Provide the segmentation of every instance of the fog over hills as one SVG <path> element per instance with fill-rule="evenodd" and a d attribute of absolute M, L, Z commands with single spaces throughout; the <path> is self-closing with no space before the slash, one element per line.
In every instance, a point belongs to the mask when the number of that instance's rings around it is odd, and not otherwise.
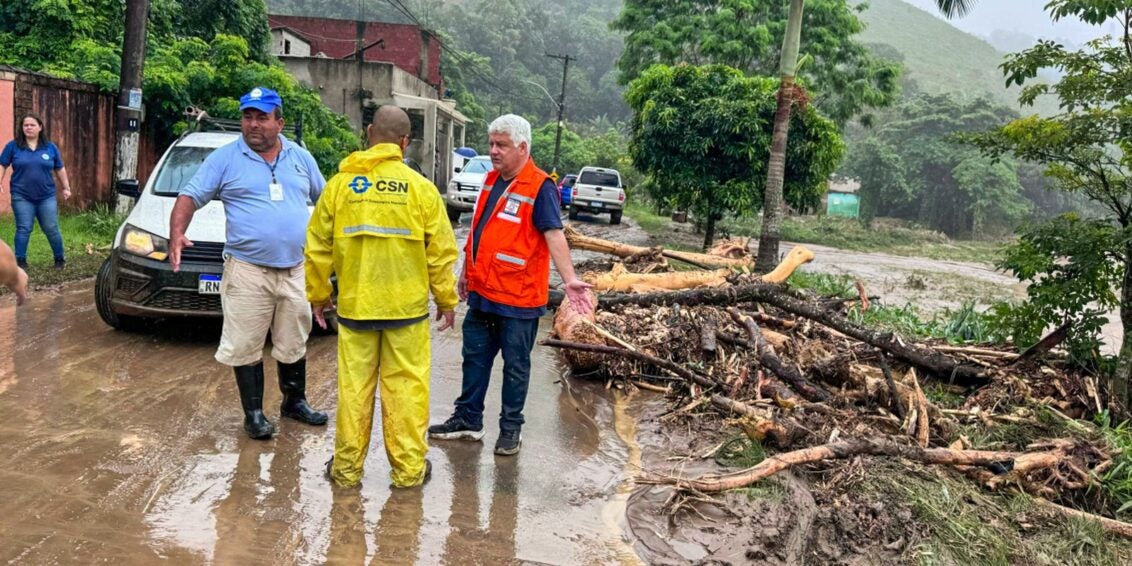
<path fill-rule="evenodd" d="M 1055 39 L 1067 44 L 1078 45 L 1105 34 L 1116 34 L 1115 24 L 1100 28 L 1086 24 L 1076 19 L 1064 19 L 1053 23 L 1044 9 L 1047 0 L 978 0 L 973 9 L 967 16 L 950 20 L 951 24 L 959 29 L 988 40 L 1002 51 L 1018 50 L 1020 44 L 1031 43 L 1034 38 Z M 922 9 L 942 19 L 933 0 L 902 0 L 907 3 Z"/>

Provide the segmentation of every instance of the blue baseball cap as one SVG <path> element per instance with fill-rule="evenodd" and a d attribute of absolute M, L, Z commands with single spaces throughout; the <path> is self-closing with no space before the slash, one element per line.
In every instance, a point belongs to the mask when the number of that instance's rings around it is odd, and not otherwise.
<path fill-rule="evenodd" d="M 263 87 L 256 87 L 240 98 L 240 110 L 242 111 L 252 107 L 265 113 L 271 113 L 277 108 L 282 109 L 282 100 L 278 93 L 273 90 Z"/>

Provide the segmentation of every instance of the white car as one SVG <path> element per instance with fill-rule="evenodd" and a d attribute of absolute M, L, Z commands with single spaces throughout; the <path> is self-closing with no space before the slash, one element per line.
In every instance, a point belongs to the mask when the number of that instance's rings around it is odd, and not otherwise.
<path fill-rule="evenodd" d="M 117 192 L 138 200 L 116 234 L 111 254 L 98 271 L 95 286 L 96 308 L 103 321 L 115 329 L 134 329 L 145 319 L 176 317 L 221 317 L 220 283 L 223 270 L 223 254 L 226 238 L 225 214 L 222 202 L 216 198 L 197 210 L 185 234 L 195 245 L 183 249 L 180 270 L 174 274 L 169 259 L 170 214 L 181 189 L 188 183 L 208 155 L 217 148 L 238 139 L 237 131 L 190 132 L 183 135 L 167 150 L 150 176 L 143 190 L 139 189 L 136 181 L 121 181 Z"/>
<path fill-rule="evenodd" d="M 608 212 L 610 216 L 610 224 L 620 224 L 623 212 L 624 203 L 626 196 L 619 172 L 613 169 L 586 166 L 582 168 L 572 189 L 571 200 L 569 207 L 569 219 L 576 220 L 579 212 L 598 214 Z"/>
<path fill-rule="evenodd" d="M 459 220 L 461 213 L 473 211 L 485 178 L 488 172 L 492 171 L 492 164 L 489 156 L 478 156 L 468 160 L 447 185 L 444 197 L 449 218 L 453 223 Z"/>

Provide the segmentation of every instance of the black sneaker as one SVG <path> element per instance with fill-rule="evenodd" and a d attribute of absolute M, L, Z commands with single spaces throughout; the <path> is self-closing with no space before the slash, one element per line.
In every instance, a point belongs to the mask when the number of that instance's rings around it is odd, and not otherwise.
<path fill-rule="evenodd" d="M 521 431 L 501 431 L 496 443 L 494 451 L 496 455 L 501 455 L 508 456 L 518 454 L 521 444 Z"/>
<path fill-rule="evenodd" d="M 27 262 L 26 259 L 17 259 L 17 266 L 22 269 L 26 271 L 29 267 Z"/>
<path fill-rule="evenodd" d="M 478 441 L 482 439 L 484 435 L 484 431 L 482 425 L 478 428 L 474 428 L 461 417 L 453 416 L 442 424 L 435 425 L 428 427 L 428 434 L 430 438 L 442 440 L 461 440 Z"/>
<path fill-rule="evenodd" d="M 54 268 L 57 270 L 62 270 L 64 269 L 66 264 L 65 260 L 55 260 L 54 264 Z"/>

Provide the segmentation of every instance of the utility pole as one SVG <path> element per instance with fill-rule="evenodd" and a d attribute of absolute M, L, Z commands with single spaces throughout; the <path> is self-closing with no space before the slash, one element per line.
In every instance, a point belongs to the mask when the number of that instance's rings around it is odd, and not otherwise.
<path fill-rule="evenodd" d="M 136 186 L 138 162 L 139 132 L 142 119 L 142 84 L 146 43 L 149 0 L 127 0 L 126 19 L 121 62 L 119 94 L 117 104 L 117 122 L 114 178 L 117 184 L 123 181 L 133 180 Z M 118 195 L 118 212 L 127 212 L 131 203 L 130 198 Z"/>
<path fill-rule="evenodd" d="M 563 73 L 561 93 L 557 104 L 558 108 L 557 126 L 554 156 L 551 176 L 557 183 L 559 176 L 557 172 L 557 167 L 559 162 L 561 138 L 563 125 L 565 104 L 565 94 L 568 68 L 570 60 L 577 60 L 569 55 L 562 55 L 546 53 L 547 57 L 558 59 L 563 61 Z"/>

